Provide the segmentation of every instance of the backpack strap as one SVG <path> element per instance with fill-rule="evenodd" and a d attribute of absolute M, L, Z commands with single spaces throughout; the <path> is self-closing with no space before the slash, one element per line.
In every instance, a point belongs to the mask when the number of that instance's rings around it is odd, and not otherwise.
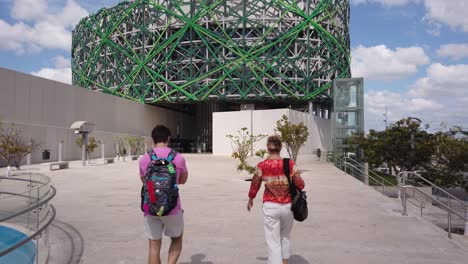
<path fill-rule="evenodd" d="M 168 153 L 167 160 L 170 162 L 172 162 L 176 156 L 177 154 L 178 153 L 174 150 L 172 148 L 169 154 Z"/>
<path fill-rule="evenodd" d="M 154 161 L 158 159 L 157 155 L 154 150 L 153 147 L 151 150 L 147 152 L 148 154 L 151 159 L 152 160 Z"/>

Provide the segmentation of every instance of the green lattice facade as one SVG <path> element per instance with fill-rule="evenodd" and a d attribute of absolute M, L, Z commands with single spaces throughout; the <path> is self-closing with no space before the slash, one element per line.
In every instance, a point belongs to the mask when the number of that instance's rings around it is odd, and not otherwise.
<path fill-rule="evenodd" d="M 73 32 L 72 59 L 73 84 L 83 87 L 147 103 L 188 103 L 210 101 L 255 101 L 277 100 L 310 101 L 327 94 L 333 79 L 350 77 L 349 0 L 146 0 L 124 1 L 115 7 L 101 9 L 98 13 L 82 19 Z"/>

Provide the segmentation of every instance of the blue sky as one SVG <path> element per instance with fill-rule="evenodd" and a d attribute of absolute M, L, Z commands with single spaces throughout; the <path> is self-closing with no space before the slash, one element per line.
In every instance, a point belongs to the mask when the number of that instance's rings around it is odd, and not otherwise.
<path fill-rule="evenodd" d="M 443 121 L 449 126 L 460 125 L 468 130 L 468 111 L 464 105 L 468 105 L 468 15 L 468 0 L 351 0 L 351 23 L 352 69 L 353 77 L 365 77 L 365 91 L 366 127 L 380 129 L 384 128 L 383 115 L 386 105 L 388 109 L 389 122 L 408 116 L 418 116 L 434 128 L 438 128 Z M 70 60 L 71 31 L 79 19 L 102 8 L 115 5 L 120 0 L 0 0 L 0 66 L 65 82 L 71 82 Z"/>

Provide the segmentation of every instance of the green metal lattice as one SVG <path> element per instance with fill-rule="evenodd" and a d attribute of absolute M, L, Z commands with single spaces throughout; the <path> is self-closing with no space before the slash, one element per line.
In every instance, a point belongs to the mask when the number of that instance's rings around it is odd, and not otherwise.
<path fill-rule="evenodd" d="M 147 103 L 198 102 L 212 100 L 245 101 L 274 100 L 282 99 L 302 101 L 311 100 L 328 91 L 334 78 L 350 77 L 349 0 L 138 0 L 130 2 L 126 1 L 108 9 L 104 8 L 97 13 L 81 20 L 73 32 L 72 57 L 73 84 L 83 87 L 104 92 Z"/>

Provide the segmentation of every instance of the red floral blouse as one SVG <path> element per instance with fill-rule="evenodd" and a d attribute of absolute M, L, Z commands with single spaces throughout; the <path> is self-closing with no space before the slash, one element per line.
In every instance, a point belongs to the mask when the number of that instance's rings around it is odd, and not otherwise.
<path fill-rule="evenodd" d="M 262 181 L 265 182 L 265 189 L 263 197 L 263 202 L 270 202 L 282 204 L 291 203 L 291 198 L 289 192 L 289 187 L 288 180 L 283 171 L 283 159 L 268 159 L 259 163 L 257 166 L 256 172 L 252 180 L 248 197 L 254 199 L 261 186 Z M 292 177 L 293 182 L 296 187 L 301 190 L 304 188 L 305 184 L 301 177 Z M 290 170 L 292 176 L 294 173 L 294 161 L 290 159 Z"/>

